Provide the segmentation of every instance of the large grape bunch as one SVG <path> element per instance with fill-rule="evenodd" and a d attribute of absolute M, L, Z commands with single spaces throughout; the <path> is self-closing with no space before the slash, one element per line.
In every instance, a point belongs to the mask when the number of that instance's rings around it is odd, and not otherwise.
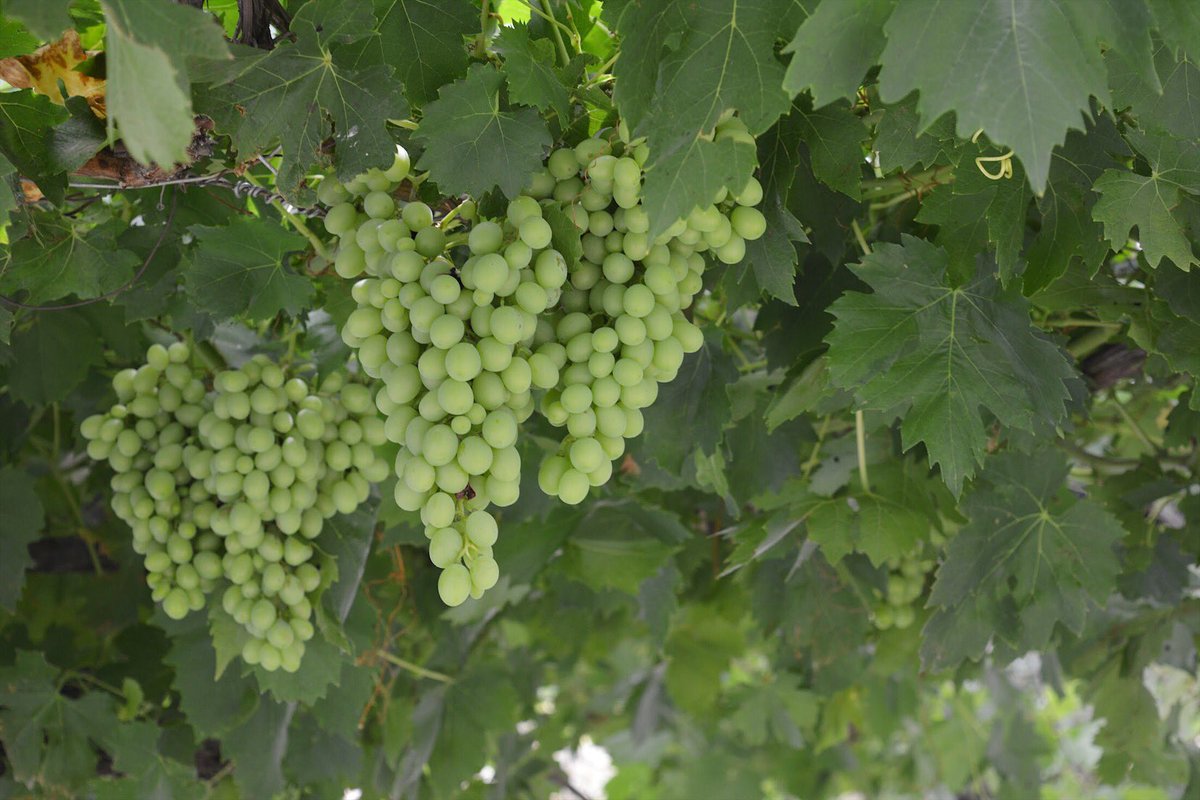
<path fill-rule="evenodd" d="M 261 356 L 212 377 L 213 392 L 207 391 L 208 374 L 191 366 L 189 347 L 178 342 L 168 346 L 152 345 L 143 366 L 118 372 L 112 382 L 118 401 L 104 414 L 90 417 L 81 424 L 89 456 L 111 465 L 112 509 L 131 527 L 134 550 L 143 556 L 152 596 L 175 620 L 206 606 L 208 596 L 222 586 L 222 609 L 244 628 L 243 660 L 269 670 L 298 670 L 307 642 L 313 635 L 313 602 L 329 576 L 313 544 L 329 516 L 352 512 L 370 494 L 370 484 L 386 477 L 390 465 L 376 457 L 375 447 L 387 441 L 367 388 L 335 373 L 316 388 Z"/>
<path fill-rule="evenodd" d="M 536 409 L 564 433 L 557 450 L 541 463 L 537 479 L 542 491 L 575 505 L 609 479 L 627 440 L 643 430 L 642 410 L 656 400 L 659 384 L 674 379 L 686 354 L 702 347 L 703 335 L 682 313 L 702 289 L 706 251 L 730 265 L 743 259 L 746 243 L 763 235 L 766 221 L 756 208 L 763 191 L 753 178 L 735 195 L 725 190 L 653 239 L 642 199 L 643 164 L 648 154 L 644 142 L 632 141 L 623 128 L 553 152 L 522 194 L 510 200 L 501 219 L 475 219 L 465 235 L 457 229 L 474 211 L 470 200 L 440 219 L 420 200 L 397 204 L 394 194 L 410 169 L 402 149 L 389 170 L 373 170 L 344 185 L 326 178 L 317 194 L 330 207 L 324 225 L 339 240 L 334 265 L 339 276 L 357 279 L 351 292 L 358 305 L 343 327 L 343 340 L 356 349 L 364 372 L 380 381 L 375 404 L 386 415 L 385 436 L 397 445 L 395 500 L 402 509 L 420 512 L 444 603 L 453 606 L 494 586 L 500 573 L 492 552 L 499 528 L 488 506 L 506 507 L 518 499 L 521 459 L 515 446 L 521 425 Z M 743 124 L 732 116 L 717 127 L 716 138 L 749 136 Z M 570 264 L 563 253 L 580 250 L 583 257 Z"/>

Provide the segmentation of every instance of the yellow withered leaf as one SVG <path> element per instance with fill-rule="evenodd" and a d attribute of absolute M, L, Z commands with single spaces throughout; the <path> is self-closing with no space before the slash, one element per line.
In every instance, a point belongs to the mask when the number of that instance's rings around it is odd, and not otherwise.
<path fill-rule="evenodd" d="M 80 96 L 86 99 L 95 114 L 102 119 L 106 116 L 105 103 L 105 81 L 77 71 L 73 68 L 90 57 L 80 42 L 78 34 L 70 29 L 59 40 L 40 47 L 34 53 L 22 56 L 0 59 L 0 78 L 16 88 L 28 88 L 51 99 L 55 103 L 62 105 L 64 101 L 58 82 L 62 81 L 69 96 Z"/>

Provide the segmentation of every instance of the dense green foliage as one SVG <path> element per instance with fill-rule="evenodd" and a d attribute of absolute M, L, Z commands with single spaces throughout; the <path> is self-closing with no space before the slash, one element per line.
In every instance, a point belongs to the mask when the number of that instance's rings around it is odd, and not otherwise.
<path fill-rule="evenodd" d="M 589 798 L 554 754 L 594 740 L 613 756 L 609 800 L 707 798 L 1192 798 L 1200 796 L 1200 569 L 1200 12 L 1182 0 L 333 0 L 179 3 L 162 0 L 7 0 L 0 8 L 0 630 L 0 797 L 335 798 L 353 786 L 369 798 Z"/>

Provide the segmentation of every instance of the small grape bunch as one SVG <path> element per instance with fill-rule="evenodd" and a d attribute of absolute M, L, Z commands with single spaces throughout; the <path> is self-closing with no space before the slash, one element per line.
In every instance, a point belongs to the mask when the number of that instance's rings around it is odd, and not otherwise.
<path fill-rule="evenodd" d="M 337 513 L 351 513 L 370 495 L 370 484 L 388 475 L 388 463 L 376 455 L 375 448 L 386 441 L 382 421 L 374 412 L 369 389 L 334 373 L 317 388 L 259 355 L 237 368 L 216 374 L 211 409 L 198 423 L 199 439 L 211 455 L 204 476 L 205 487 L 221 502 L 209 522 L 223 545 L 222 574 L 230 583 L 222 595 L 222 608 L 251 635 L 243 646 L 242 659 L 270 671 L 280 668 L 290 672 L 298 670 L 306 642 L 315 634 L 312 622 L 314 595 L 324 583 L 313 542 L 321 533 L 326 519 Z"/>
<path fill-rule="evenodd" d="M 104 414 L 90 416 L 81 424 L 81 433 L 88 442 L 87 453 L 92 459 L 106 461 L 113 470 L 111 506 L 118 517 L 130 525 L 134 550 L 143 556 L 153 599 L 161 604 L 166 614 L 176 620 L 205 605 L 205 595 L 221 576 L 220 541 L 207 527 L 215 507 L 211 495 L 190 469 L 200 451 L 194 429 L 203 414 L 207 394 L 201 375 L 189 365 L 190 349 L 180 341 L 167 347 L 157 343 L 149 348 L 144 366 L 118 372 L 111 381 L 118 401 Z"/>
<path fill-rule="evenodd" d="M 872 613 L 873 623 L 881 630 L 892 628 L 905 629 L 912 625 L 915 619 L 915 603 L 924 591 L 927 576 L 935 567 L 934 559 L 923 555 L 923 548 L 888 564 L 889 570 L 885 591 L 876 593 L 881 596 Z"/>

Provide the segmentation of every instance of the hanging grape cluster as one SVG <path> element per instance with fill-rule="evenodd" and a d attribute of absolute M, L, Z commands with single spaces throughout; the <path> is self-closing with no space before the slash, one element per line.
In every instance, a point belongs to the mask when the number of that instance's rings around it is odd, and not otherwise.
<path fill-rule="evenodd" d="M 946 542 L 945 535 L 936 530 L 931 532 L 929 541 L 923 542 L 901 557 L 887 563 L 888 571 L 884 590 L 876 590 L 876 600 L 872 613 L 872 621 L 879 630 L 892 628 L 903 629 L 910 627 L 916 619 L 916 603 L 924 593 L 929 574 L 937 565 L 936 553 Z"/>
<path fill-rule="evenodd" d="M 357 279 L 351 292 L 358 305 L 343 328 L 343 340 L 357 350 L 364 372 L 381 382 L 374 401 L 386 417 L 385 436 L 397 445 L 395 500 L 402 509 L 420 512 L 433 563 L 440 568 L 439 593 L 448 606 L 479 596 L 496 583 L 500 571 L 491 551 L 499 530 L 488 506 L 506 507 L 518 499 L 521 461 L 516 446 L 520 426 L 536 409 L 564 433 L 557 451 L 541 463 L 537 479 L 542 491 L 575 505 L 611 477 L 614 462 L 643 427 L 642 409 L 655 402 L 660 384 L 674 379 L 686 354 L 702 347 L 703 333 L 682 314 L 702 288 L 706 251 L 728 265 L 743 259 L 746 242 L 764 234 L 760 184 L 752 178 L 735 194 L 722 189 L 711 201 L 652 238 L 641 187 L 647 147 L 620 129 L 553 152 L 499 219 L 475 219 L 465 237 L 456 227 L 475 214 L 472 200 L 436 221 L 432 209 L 420 200 L 397 204 L 394 192 L 409 174 L 409 159 L 402 149 L 388 171 L 373 170 L 344 185 L 326 178 L 317 193 L 330 208 L 324 225 L 339 240 L 334 265 L 339 276 Z M 717 125 L 716 138 L 750 138 L 743 123 L 731 116 Z M 582 248 L 582 257 L 572 263 L 565 254 Z"/>
<path fill-rule="evenodd" d="M 180 342 L 150 347 L 144 366 L 117 372 L 112 382 L 118 401 L 106 413 L 89 417 L 81 425 L 89 456 L 112 467 L 112 509 L 132 530 L 134 550 L 143 556 L 153 597 L 174 620 L 205 606 L 209 595 L 222 585 L 221 607 L 247 631 L 242 658 L 267 670 L 298 670 L 307 642 L 313 635 L 313 601 L 327 583 L 314 544 L 329 516 L 352 512 L 369 496 L 371 484 L 387 476 L 389 464 L 376 456 L 375 447 L 386 441 L 382 421 L 374 411 L 369 389 L 334 373 L 317 388 L 261 356 L 212 377 L 213 391 L 207 389 L 208 374 L 190 365 L 190 349 Z"/>

